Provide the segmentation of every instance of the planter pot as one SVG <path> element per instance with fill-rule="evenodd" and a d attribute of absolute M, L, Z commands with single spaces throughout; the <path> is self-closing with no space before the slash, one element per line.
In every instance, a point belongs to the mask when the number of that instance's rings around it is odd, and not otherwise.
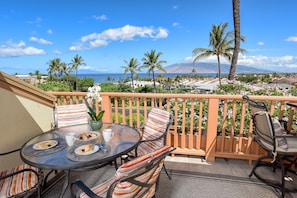
<path fill-rule="evenodd" d="M 95 131 L 96 130 L 100 130 L 102 127 L 102 123 L 103 125 L 102 120 L 96 121 L 91 120 L 90 123 L 91 128 Z"/>

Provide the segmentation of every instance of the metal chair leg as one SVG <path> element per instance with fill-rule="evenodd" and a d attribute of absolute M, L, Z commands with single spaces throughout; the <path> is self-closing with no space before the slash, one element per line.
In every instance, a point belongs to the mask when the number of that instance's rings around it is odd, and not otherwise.
<path fill-rule="evenodd" d="M 272 158 L 272 156 L 262 156 L 258 158 L 253 166 L 251 171 L 249 175 L 250 178 L 253 174 L 255 170 L 258 166 L 261 161 L 266 158 Z"/>
<path fill-rule="evenodd" d="M 171 181 L 171 177 L 168 172 L 165 166 L 165 164 L 163 164 L 163 168 L 166 174 Z"/>

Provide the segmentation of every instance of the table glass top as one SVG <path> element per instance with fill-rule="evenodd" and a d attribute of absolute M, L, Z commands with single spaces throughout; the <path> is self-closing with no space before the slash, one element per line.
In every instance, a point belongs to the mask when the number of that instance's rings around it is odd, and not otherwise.
<path fill-rule="evenodd" d="M 24 162 L 37 167 L 45 169 L 58 169 L 62 170 L 71 169 L 77 169 L 102 163 L 105 163 L 114 159 L 134 149 L 140 140 L 140 133 L 135 129 L 125 125 L 118 124 L 104 123 L 102 129 L 93 134 L 97 136 L 91 136 L 92 131 L 88 124 L 66 127 L 57 129 L 43 133 L 31 139 L 24 144 L 21 150 L 21 156 Z M 68 133 L 75 133 L 76 139 L 73 146 L 67 146 L 64 135 Z M 111 128 L 114 134 L 109 142 L 105 142 L 103 136 L 102 131 L 107 128 Z M 82 136 L 86 138 L 85 134 L 89 135 L 89 139 L 83 140 Z"/>

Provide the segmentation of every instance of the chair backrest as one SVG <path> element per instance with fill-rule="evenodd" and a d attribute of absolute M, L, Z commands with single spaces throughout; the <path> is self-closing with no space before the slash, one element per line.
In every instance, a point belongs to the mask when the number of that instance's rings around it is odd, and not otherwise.
<path fill-rule="evenodd" d="M 270 150 L 275 151 L 276 145 L 276 141 L 274 128 L 271 116 L 265 103 L 264 102 L 251 100 L 248 96 L 243 96 L 243 98 L 247 100 L 252 118 L 253 122 L 254 132 L 255 133 L 257 142 L 261 144 L 261 146 L 265 148 L 266 150 Z"/>
<path fill-rule="evenodd" d="M 160 138 L 158 141 L 154 141 L 154 144 L 156 144 L 160 147 L 164 145 L 165 145 L 166 137 L 168 129 L 173 119 L 173 117 L 171 113 L 167 111 L 156 108 L 154 108 L 148 113 L 148 118 L 144 125 L 143 130 L 142 139 L 145 140 Z"/>
<path fill-rule="evenodd" d="M 112 185 L 111 184 L 107 193 L 107 197 L 140 197 L 153 197 L 157 188 L 157 183 L 164 161 L 165 157 L 172 151 L 170 146 L 165 146 L 151 153 L 136 158 L 132 160 L 127 162 L 118 168 L 115 176 L 117 179 Z"/>
<path fill-rule="evenodd" d="M 69 105 L 60 105 L 56 106 L 54 111 L 55 117 L 55 127 L 59 128 L 69 126 L 89 123 L 88 109 L 86 105 L 87 104 L 73 104 Z"/>

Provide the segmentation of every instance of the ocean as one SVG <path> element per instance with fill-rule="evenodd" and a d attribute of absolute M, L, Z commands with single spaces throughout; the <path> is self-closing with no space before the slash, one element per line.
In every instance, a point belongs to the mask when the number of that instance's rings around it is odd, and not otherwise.
<path fill-rule="evenodd" d="M 95 83 L 112 82 L 117 82 L 122 79 L 130 78 L 131 75 L 130 74 L 122 75 L 124 74 L 114 73 L 103 73 L 99 74 L 78 74 L 78 78 L 93 78 Z M 189 73 L 162 73 L 165 77 L 169 77 L 169 78 L 178 76 L 182 76 L 186 75 L 190 76 L 195 74 Z M 139 73 L 138 76 L 141 78 L 152 78 L 152 74 L 143 73 Z M 214 73 L 207 73 L 203 74 L 196 74 L 200 76 L 210 77 L 214 77 L 217 75 Z M 155 74 L 156 77 L 159 74 Z"/>

